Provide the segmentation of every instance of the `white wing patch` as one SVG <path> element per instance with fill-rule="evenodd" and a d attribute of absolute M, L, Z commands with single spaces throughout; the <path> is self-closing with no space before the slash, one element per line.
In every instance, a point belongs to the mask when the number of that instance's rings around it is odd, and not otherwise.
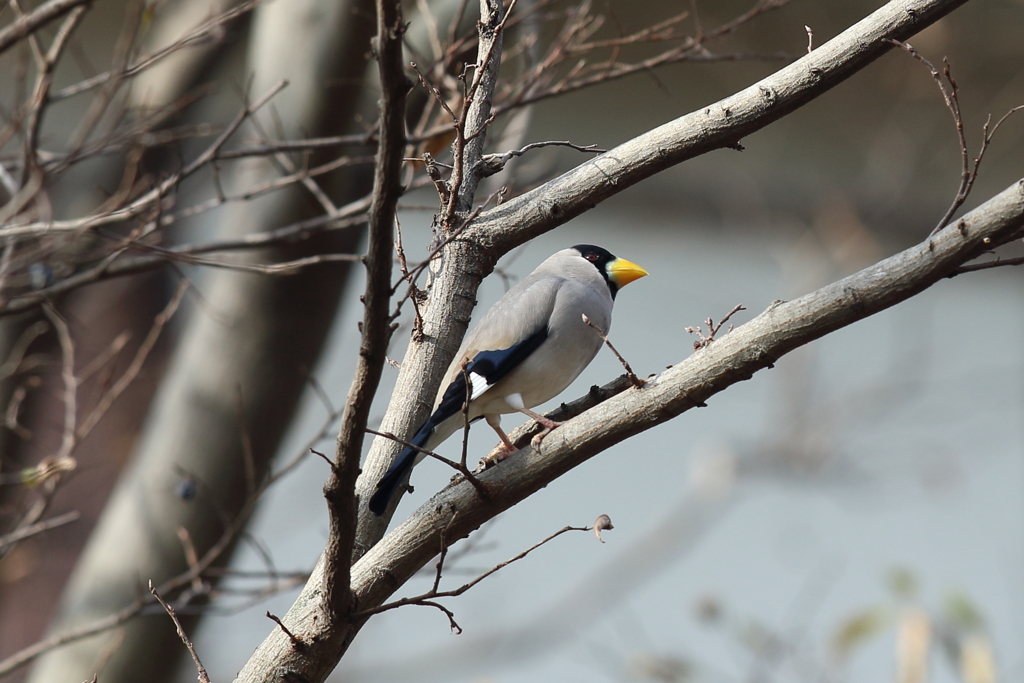
<path fill-rule="evenodd" d="M 471 385 L 471 400 L 475 400 L 483 393 L 488 390 L 491 386 L 483 375 L 478 374 L 474 372 L 468 372 Z"/>

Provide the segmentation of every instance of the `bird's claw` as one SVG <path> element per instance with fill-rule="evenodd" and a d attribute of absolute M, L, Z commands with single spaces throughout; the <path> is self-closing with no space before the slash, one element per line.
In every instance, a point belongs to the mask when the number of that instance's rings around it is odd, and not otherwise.
<path fill-rule="evenodd" d="M 556 428 L 562 425 L 564 423 L 546 419 L 542 422 L 538 421 L 544 428 L 531 438 L 531 446 L 535 448 L 539 446 L 542 441 Z"/>
<path fill-rule="evenodd" d="M 498 447 L 493 455 L 493 459 L 495 463 L 501 462 L 520 450 L 512 445 L 511 447 L 507 444 L 503 444 L 499 447 Z"/>

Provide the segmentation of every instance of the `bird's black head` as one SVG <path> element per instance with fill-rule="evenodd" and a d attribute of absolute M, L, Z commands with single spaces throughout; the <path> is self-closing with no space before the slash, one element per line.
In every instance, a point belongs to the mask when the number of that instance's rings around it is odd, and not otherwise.
<path fill-rule="evenodd" d="M 604 248 L 593 245 L 581 244 L 571 247 L 578 251 L 582 257 L 594 265 L 607 283 L 611 293 L 612 298 L 614 299 L 620 286 L 610 277 L 609 264 L 616 262 L 616 257 Z"/>
<path fill-rule="evenodd" d="M 592 263 L 601 274 L 608 286 L 611 295 L 614 300 L 619 289 L 633 281 L 648 275 L 647 271 L 636 264 L 625 259 L 616 257 L 603 248 L 592 245 L 575 245 L 574 249 L 586 260 Z"/>

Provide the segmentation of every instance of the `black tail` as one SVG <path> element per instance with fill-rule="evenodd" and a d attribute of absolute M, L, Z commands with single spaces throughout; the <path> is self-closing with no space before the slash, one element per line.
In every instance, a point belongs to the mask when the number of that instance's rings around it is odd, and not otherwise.
<path fill-rule="evenodd" d="M 446 390 L 438 407 L 409 442 L 422 449 L 438 425 L 462 411 L 466 398 L 466 373 L 459 373 Z M 416 449 L 407 447 L 401 453 L 378 483 L 368 505 L 370 511 L 378 517 L 383 514 L 393 494 L 403 479 L 416 462 L 420 453 Z M 504 374 L 535 348 L 548 336 L 545 327 L 542 334 L 536 333 L 528 338 L 526 343 L 513 346 L 511 351 L 520 350 L 509 355 L 509 351 L 480 353 L 476 358 L 486 357 L 481 365 L 476 361 L 467 368 L 471 371 L 478 364 L 489 372 L 498 372 L 497 378 Z M 514 362 L 510 368 L 500 364 L 495 368 L 495 359 L 490 356 L 501 354 L 507 366 L 507 357 L 512 358 Z"/>
<path fill-rule="evenodd" d="M 390 468 L 378 482 L 374 493 L 370 499 L 368 507 L 371 512 L 377 516 L 382 516 L 392 496 L 402 481 L 415 464 L 419 452 L 412 448 L 406 447 L 392 464 Z M 411 443 L 422 448 L 433 431 L 434 426 L 431 420 L 429 420 L 412 439 Z"/>

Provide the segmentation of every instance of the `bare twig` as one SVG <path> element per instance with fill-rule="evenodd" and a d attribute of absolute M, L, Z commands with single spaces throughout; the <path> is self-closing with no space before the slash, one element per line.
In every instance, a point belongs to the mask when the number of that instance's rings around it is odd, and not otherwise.
<path fill-rule="evenodd" d="M 78 381 L 74 371 L 74 344 L 67 325 L 63 319 L 52 306 L 48 304 L 43 306 L 43 311 L 52 324 L 57 334 L 62 353 L 62 377 L 64 385 L 64 421 L 62 442 L 57 457 L 59 461 L 69 457 L 76 443 L 77 393 Z"/>
<path fill-rule="evenodd" d="M 567 141 L 547 141 L 531 143 L 517 150 L 513 150 L 503 153 L 485 155 L 480 161 L 483 165 L 482 174 L 486 177 L 499 173 L 512 158 L 520 156 L 531 150 L 551 146 L 557 146 L 568 147 L 577 151 L 599 154 L 604 153 L 608 150 L 598 148 L 594 145 L 581 146 Z"/>
<path fill-rule="evenodd" d="M 971 162 L 958 95 L 958 85 L 952 76 L 950 63 L 946 59 L 941 73 L 934 64 L 924 57 L 910 44 L 896 40 L 888 39 L 884 41 L 902 49 L 928 68 L 942 95 L 946 106 L 953 118 L 959 144 L 961 160 L 961 175 L 960 184 L 951 204 L 930 234 L 934 234 L 949 224 L 953 216 L 966 200 L 970 193 L 977 178 L 981 163 L 987 149 L 999 127 L 1014 113 L 1024 109 L 1024 104 L 1011 109 L 990 129 L 991 117 L 984 123 L 982 142 L 977 156 Z"/>
<path fill-rule="evenodd" d="M 404 447 L 410 448 L 447 465 L 461 474 L 476 488 L 482 497 L 486 499 L 489 495 L 489 491 L 473 474 L 466 464 L 465 459 L 465 447 L 463 450 L 463 458 L 461 462 L 448 459 L 432 451 L 424 449 L 389 432 L 381 432 L 370 428 L 366 428 L 366 432 L 394 441 L 400 444 Z"/>
<path fill-rule="evenodd" d="M 18 529 L 0 537 L 0 550 L 6 551 L 8 547 L 17 543 L 25 539 L 78 520 L 81 517 L 79 511 L 73 511 L 30 525 Z"/>
<path fill-rule="evenodd" d="M 323 254 L 270 265 L 201 258 L 192 255 L 211 252 L 252 249 L 302 238 L 316 231 L 354 226 L 365 221 L 364 213 L 369 202 L 359 201 L 338 212 L 342 216 L 351 213 L 350 219 L 322 215 L 287 226 L 237 239 L 185 245 L 165 248 L 138 242 L 123 243 L 98 264 L 37 291 L 13 297 L 0 304 L 0 316 L 13 314 L 36 307 L 42 302 L 98 281 L 149 271 L 177 262 L 273 275 L 288 275 L 308 266 L 326 262 L 358 260 L 359 256 L 347 254 Z M 151 251 L 151 255 L 122 257 L 129 250 Z"/>
<path fill-rule="evenodd" d="M 196 666 L 198 674 L 198 679 L 200 683 L 210 683 L 209 677 L 197 654 L 193 645 L 185 633 L 183 628 L 175 613 L 173 607 L 162 599 L 151 579 L 149 582 L 149 591 L 164 609 L 172 620 L 175 626 L 179 637 L 188 650 Z"/>
<path fill-rule="evenodd" d="M 186 280 L 182 280 L 177 290 L 162 312 L 156 316 L 149 332 L 137 351 L 131 363 L 118 380 L 105 392 L 96 406 L 83 421 L 77 431 L 76 438 L 80 440 L 89 433 L 116 400 L 137 376 L 160 336 L 163 329 L 175 313 L 191 284 Z"/>
<path fill-rule="evenodd" d="M 35 89 L 29 104 L 29 113 L 24 132 L 24 147 L 21 186 L 25 184 L 29 176 L 37 167 L 36 153 L 38 142 L 38 133 L 49 98 L 49 91 L 53 78 L 53 71 L 72 32 L 81 19 L 86 9 L 85 5 L 74 8 L 62 24 L 45 55 L 40 55 L 40 60 Z M 29 37 L 35 39 L 34 35 Z"/>
<path fill-rule="evenodd" d="M 439 586 L 445 554 L 448 544 L 444 543 L 443 550 L 438 562 L 433 587 L 428 591 L 420 595 L 401 599 L 359 612 L 356 616 L 363 617 L 379 613 L 407 605 L 418 605 L 434 607 L 444 612 L 448 617 L 454 631 L 461 634 L 461 629 L 454 620 L 453 612 L 433 601 L 438 598 L 451 597 L 458 597 L 503 568 L 524 558 L 537 549 L 561 535 L 571 531 L 593 531 L 594 527 L 578 527 L 566 526 L 513 557 L 498 564 L 456 589 L 443 591 L 439 590 Z M 450 527 L 454 521 L 455 515 L 448 523 Z"/>
<path fill-rule="evenodd" d="M 394 328 L 389 313 L 395 218 L 398 201 L 403 192 L 400 178 L 406 142 L 405 136 L 406 96 L 412 85 L 404 73 L 402 40 L 406 27 L 398 0 L 376 0 L 377 32 L 374 44 L 382 92 L 379 119 L 380 138 L 368 224 L 369 239 L 365 262 L 367 279 L 363 301 L 364 307 L 358 363 L 347 397 L 341 421 L 332 471 L 324 490 L 330 514 L 330 535 L 324 554 L 325 572 L 324 588 L 326 607 L 334 619 L 344 619 L 353 605 L 349 583 L 358 516 L 355 487 L 360 471 L 360 456 L 370 409 L 383 371 L 388 344 Z"/>
<path fill-rule="evenodd" d="M 192 44 L 204 42 L 216 37 L 222 30 L 223 25 L 249 12 L 259 4 L 260 0 L 249 0 L 209 19 L 191 31 L 184 37 L 140 59 L 132 65 L 99 74 L 83 81 L 54 92 L 51 96 L 52 100 L 64 99 L 104 84 L 112 80 L 122 80 L 138 74 L 165 58 Z M 64 0 L 65 5 L 83 4 L 92 0 Z M 0 39 L 0 50 L 2 50 L 2 39 Z M 51 0 L 51 4 L 57 4 L 55 0 Z"/>
<path fill-rule="evenodd" d="M 612 352 L 623 366 L 632 385 L 637 388 L 644 387 L 645 381 L 636 375 L 628 363 L 615 348 L 611 343 L 606 334 L 592 323 L 587 315 L 583 313 L 582 318 L 583 322 L 597 334 Z"/>
<path fill-rule="evenodd" d="M 92 0 L 49 0 L 35 9 L 31 13 L 21 16 L 0 31 L 0 53 L 4 52 L 13 44 L 31 34 L 46 23 L 77 7 L 89 4 Z"/>
<path fill-rule="evenodd" d="M 267 140 L 223 151 L 218 154 L 218 159 L 223 160 L 243 158 L 255 156 L 264 156 L 286 152 L 301 152 L 335 148 L 340 146 L 353 145 L 371 145 L 377 142 L 376 134 L 354 134 L 296 140 Z M 409 141 L 416 141 L 412 137 Z"/>
<path fill-rule="evenodd" d="M 191 162 L 150 191 L 123 208 L 100 215 L 91 215 L 83 218 L 55 221 L 34 222 L 0 228 L 0 238 L 24 235 L 40 235 L 63 232 L 75 232 L 104 225 L 117 224 L 131 219 L 152 209 L 155 202 L 173 189 L 182 181 L 213 160 L 220 149 L 237 130 L 242 123 L 287 85 L 287 81 L 279 81 L 251 105 L 246 105 L 213 143 Z"/>
<path fill-rule="evenodd" d="M 30 361 L 27 355 L 28 350 L 34 341 L 49 330 L 49 325 L 43 321 L 38 321 L 25 328 L 19 338 L 11 347 L 8 357 L 0 366 L 0 382 L 20 372 L 30 369 L 39 363 L 36 361 Z"/>
<path fill-rule="evenodd" d="M 1016 258 L 997 258 L 991 261 L 963 265 L 952 271 L 949 276 L 951 278 L 961 274 L 1000 267 L 1009 266 L 1017 266 L 1024 265 L 1024 257 Z"/>
<path fill-rule="evenodd" d="M 910 44 L 892 39 L 885 39 L 886 42 L 901 48 L 928 68 L 942 95 L 945 103 L 953 118 L 959 143 L 961 158 L 961 178 L 960 185 L 952 203 L 931 233 L 934 234 L 948 224 L 952 216 L 966 199 L 970 187 L 973 182 L 969 154 L 958 97 L 958 87 L 951 74 L 949 62 L 945 62 L 944 70 L 940 72 L 930 61 L 918 53 Z"/>
<path fill-rule="evenodd" d="M 703 32 L 698 18 L 694 35 L 684 37 L 674 33 L 671 28 L 692 13 L 687 11 L 661 22 L 652 34 L 650 28 L 610 41 L 590 41 L 589 37 L 601 26 L 603 18 L 590 14 L 590 3 L 584 3 L 568 12 L 566 23 L 545 57 L 510 87 L 494 109 L 495 116 L 502 115 L 510 109 L 643 72 L 649 73 L 658 67 L 686 61 L 705 61 L 770 60 L 789 59 L 788 55 L 776 53 L 768 55 L 743 53 L 715 54 L 707 49 L 706 44 L 720 39 L 764 13 L 786 4 L 785 0 L 779 2 L 758 2 L 751 9 L 709 32 Z M 590 61 L 578 58 L 581 53 L 589 53 L 599 48 L 617 48 L 622 45 L 653 40 L 662 41 L 679 41 L 678 45 L 669 48 L 658 54 L 634 63 L 620 62 L 616 50 L 606 61 Z M 568 73 L 555 80 L 556 67 L 565 63 L 573 64 Z"/>
<path fill-rule="evenodd" d="M 280 619 L 269 611 L 266 611 L 265 616 L 276 623 L 289 639 L 297 651 L 304 651 L 306 648 L 306 644 L 291 632 Z"/>
<path fill-rule="evenodd" d="M 700 327 L 686 327 L 685 331 L 692 334 L 696 334 L 699 338 L 693 343 L 695 351 L 701 349 L 709 345 L 715 340 L 715 336 L 724 324 L 736 313 L 745 309 L 741 304 L 736 306 L 727 314 L 716 325 L 710 317 L 704 322 L 708 329 L 708 336 L 705 337 Z M 729 333 L 733 328 L 732 324 L 729 326 Z"/>
<path fill-rule="evenodd" d="M 199 558 L 193 541 L 187 529 L 183 526 L 179 526 L 176 531 L 179 541 L 181 542 L 187 566 L 191 569 L 199 564 Z M 198 573 L 193 577 L 192 584 L 192 591 L 197 594 L 201 594 L 204 590 L 204 583 L 202 578 Z"/>

